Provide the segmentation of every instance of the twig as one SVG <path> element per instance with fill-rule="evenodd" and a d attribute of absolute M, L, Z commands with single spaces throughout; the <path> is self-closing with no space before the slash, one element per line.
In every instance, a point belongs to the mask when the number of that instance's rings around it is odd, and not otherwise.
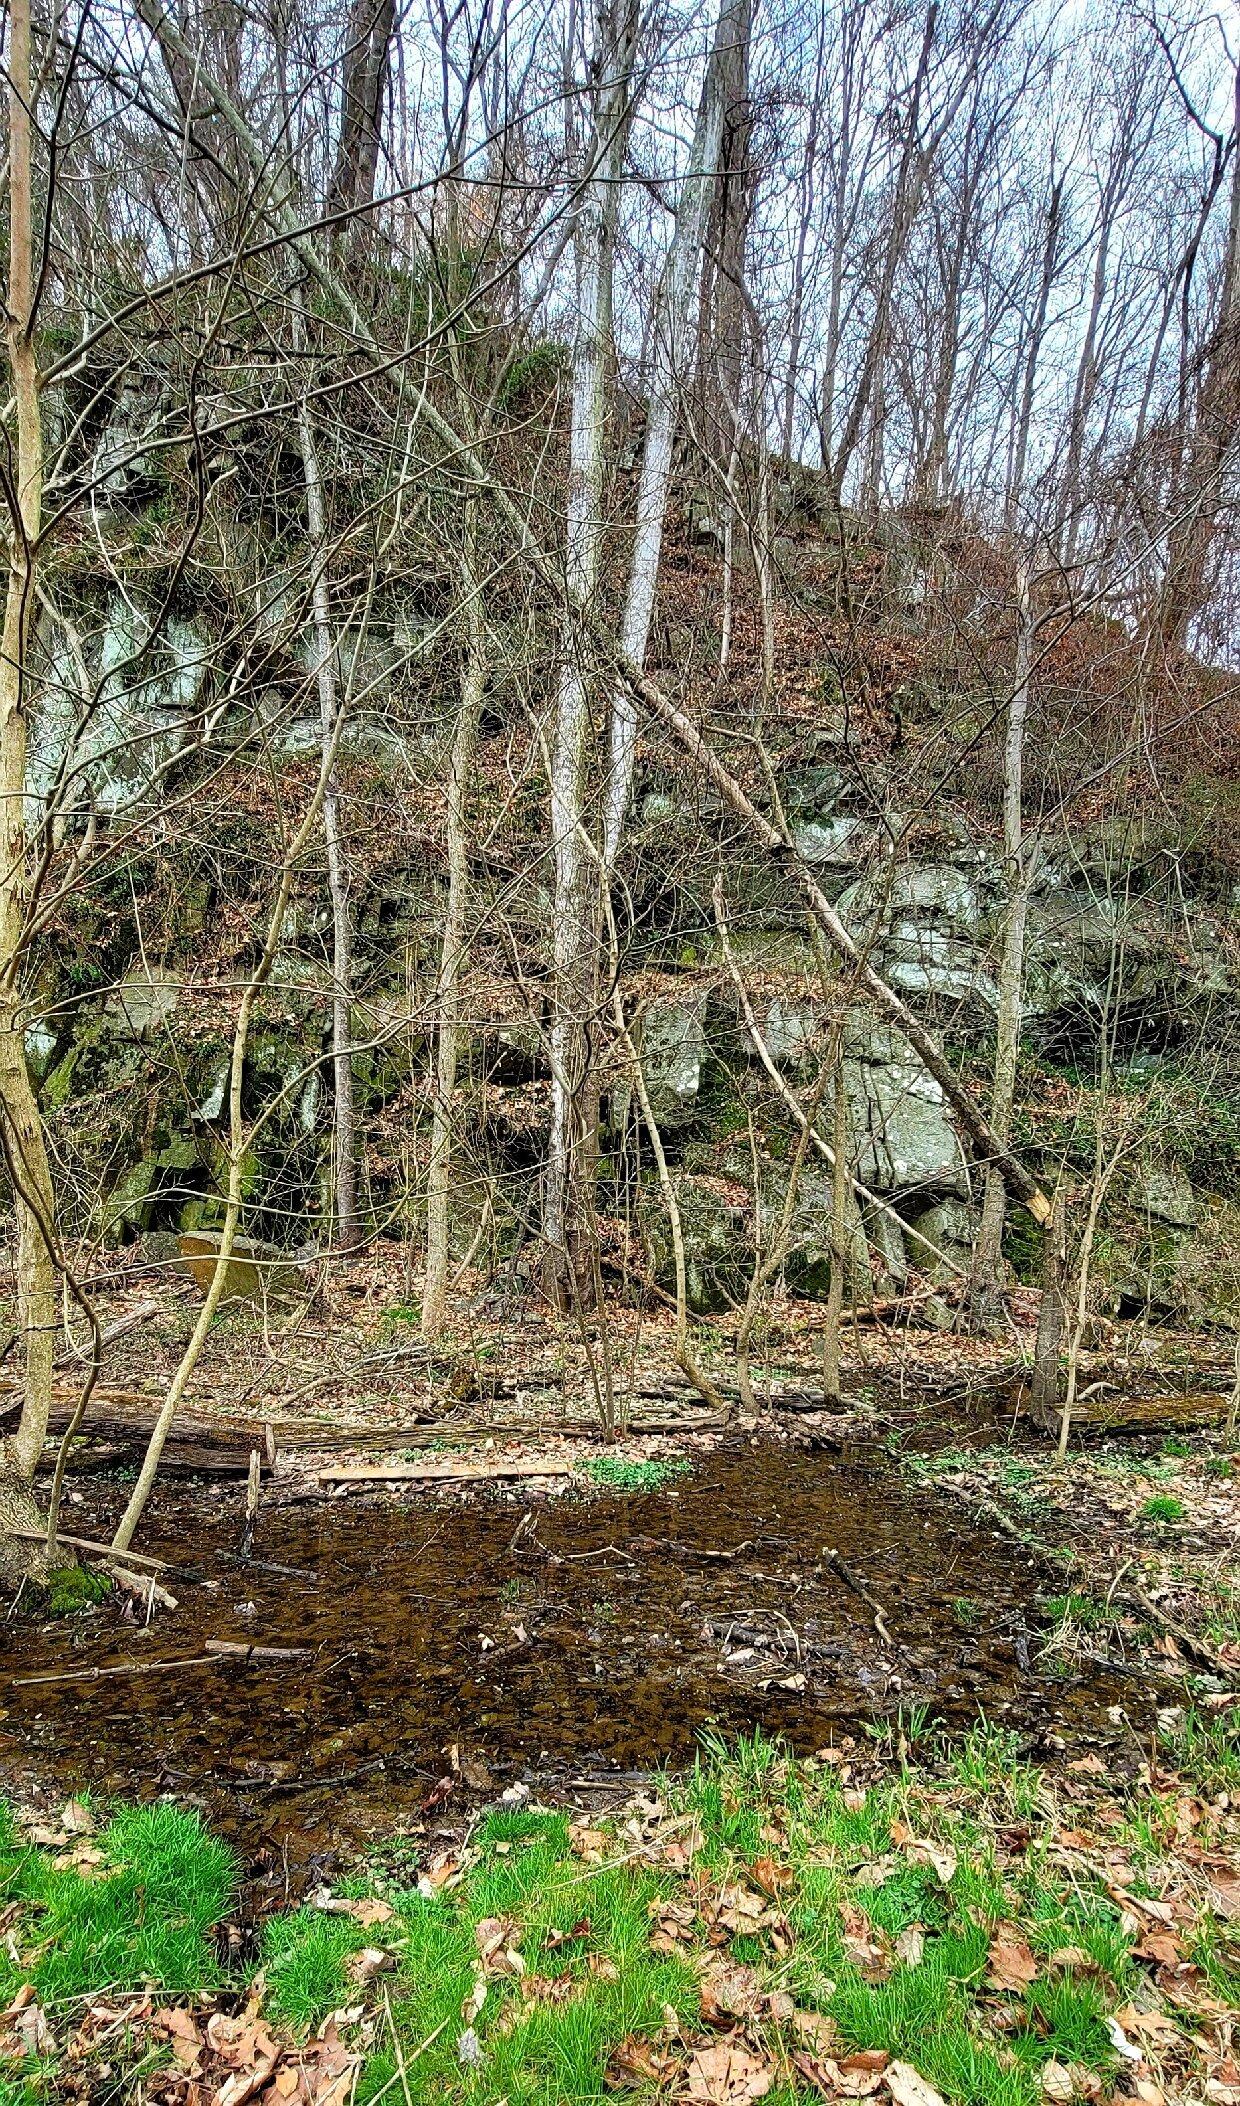
<path fill-rule="evenodd" d="M 821 1554 L 825 1561 L 836 1571 L 846 1584 L 870 1609 L 874 1616 L 875 1629 L 885 1644 L 890 1645 L 894 1642 L 885 1621 L 885 1611 L 869 1589 L 852 1571 L 837 1551 L 829 1547 L 824 1547 Z"/>

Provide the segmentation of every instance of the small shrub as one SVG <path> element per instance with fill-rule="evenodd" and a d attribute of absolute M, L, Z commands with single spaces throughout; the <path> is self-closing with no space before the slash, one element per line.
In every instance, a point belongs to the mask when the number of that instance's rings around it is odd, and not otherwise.
<path fill-rule="evenodd" d="M 1170 1495 L 1160 1494 L 1152 1497 L 1145 1502 L 1140 1511 L 1140 1518 L 1159 1526 L 1178 1522 L 1185 1518 L 1185 1507 L 1179 1499 Z"/>
<path fill-rule="evenodd" d="M 677 1457 L 637 1460 L 605 1454 L 588 1458 L 582 1467 L 584 1473 L 598 1488 L 627 1493 L 645 1493 L 657 1491 L 671 1481 L 688 1473 L 691 1466 L 685 1458 Z"/>

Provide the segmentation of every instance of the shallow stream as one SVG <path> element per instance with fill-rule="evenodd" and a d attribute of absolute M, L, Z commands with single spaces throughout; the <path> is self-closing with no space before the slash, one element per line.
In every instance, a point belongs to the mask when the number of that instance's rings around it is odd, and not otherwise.
<path fill-rule="evenodd" d="M 983 1713 L 1040 1746 L 1099 1747 L 1123 1764 L 1148 1720 L 1150 1699 L 1141 1682 L 1099 1665 L 1052 1677 L 1037 1667 L 1046 1619 L 1038 1604 L 1067 1583 L 960 1504 L 910 1483 L 882 1452 L 843 1454 L 772 1443 L 719 1450 L 670 1490 L 638 1496 L 430 1496 L 385 1504 L 347 1500 L 271 1509 L 261 1517 L 255 1557 L 303 1570 L 298 1578 L 218 1556 L 236 1550 L 236 1492 L 221 1500 L 166 1490 L 154 1505 L 142 1547 L 207 1574 L 206 1582 L 169 1581 L 181 1605 L 145 1627 L 110 1608 L 68 1620 L 0 1624 L 0 1786 L 61 1792 L 84 1785 L 124 1795 L 169 1791 L 198 1800 L 247 1853 L 275 1854 L 303 1871 L 380 1833 L 522 1781 L 540 1790 L 613 1780 L 690 1757 L 700 1729 L 762 1726 L 808 1751 L 916 1706 L 957 1727 Z M 25 1678 L 191 1658 L 212 1638 L 310 1650 L 293 1664 L 180 1666 L 53 1682 Z M 74 1510 L 73 1526 L 107 1525 L 102 1497 Z"/>

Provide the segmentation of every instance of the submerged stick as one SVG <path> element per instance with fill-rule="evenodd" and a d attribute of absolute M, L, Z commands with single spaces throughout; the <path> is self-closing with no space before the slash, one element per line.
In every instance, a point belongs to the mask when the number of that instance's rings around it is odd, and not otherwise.
<path fill-rule="evenodd" d="M 829 1547 L 824 1547 L 821 1554 L 824 1559 L 839 1575 L 850 1589 L 863 1601 L 873 1614 L 876 1631 L 885 1643 L 890 1645 L 894 1642 L 885 1620 L 885 1610 L 865 1584 L 854 1573 L 837 1551 Z"/>

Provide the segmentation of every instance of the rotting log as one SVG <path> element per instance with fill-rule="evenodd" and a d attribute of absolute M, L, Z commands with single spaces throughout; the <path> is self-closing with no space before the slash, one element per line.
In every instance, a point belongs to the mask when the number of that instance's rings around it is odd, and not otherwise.
<path fill-rule="evenodd" d="M 1197 1431 L 1220 1427 L 1230 1404 L 1228 1396 L 1209 1394 L 1127 1396 L 1117 1393 L 1078 1397 L 1073 1407 L 1072 1426 L 1073 1435 L 1131 1435 Z M 1038 1405 L 1023 1384 L 1015 1397 L 1016 1410 L 1047 1437 L 1058 1439 L 1061 1415 L 1056 1405 Z"/>

